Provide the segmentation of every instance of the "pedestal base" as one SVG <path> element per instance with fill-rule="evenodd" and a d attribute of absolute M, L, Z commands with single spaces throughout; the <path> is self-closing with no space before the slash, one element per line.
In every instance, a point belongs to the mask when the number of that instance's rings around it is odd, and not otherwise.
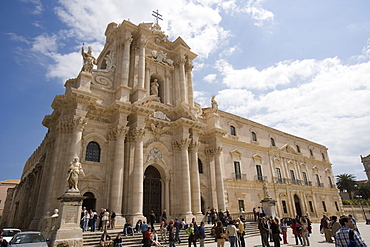
<path fill-rule="evenodd" d="M 80 219 L 82 202 L 85 197 L 81 195 L 78 191 L 66 191 L 68 192 L 57 199 L 61 201 L 61 207 L 59 211 L 59 215 L 58 222 L 56 229 L 52 232 L 51 245 L 49 246 L 56 246 L 61 243 L 64 242 L 68 243 L 70 247 L 82 247 L 83 245 L 82 229 L 80 227 Z"/>
<path fill-rule="evenodd" d="M 276 213 L 276 205 L 275 207 L 276 200 L 275 200 L 271 198 L 265 198 L 261 201 L 263 209 L 266 215 L 274 217 L 277 216 Z"/>

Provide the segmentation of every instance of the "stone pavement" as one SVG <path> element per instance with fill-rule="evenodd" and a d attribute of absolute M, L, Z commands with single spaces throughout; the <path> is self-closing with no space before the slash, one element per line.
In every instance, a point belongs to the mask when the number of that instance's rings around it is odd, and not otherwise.
<path fill-rule="evenodd" d="M 310 243 L 310 246 L 315 247 L 333 247 L 336 245 L 333 243 L 329 243 L 325 242 L 324 234 L 320 234 L 319 229 L 319 224 L 313 222 L 312 227 L 312 233 L 309 239 Z M 370 225 L 366 225 L 365 222 L 361 222 L 357 223 L 362 238 L 369 247 L 370 247 Z M 261 240 L 260 236 L 255 236 L 253 237 L 245 238 L 246 246 L 249 247 L 262 247 Z M 300 245 L 295 245 L 295 240 L 294 236 L 291 231 L 290 229 L 288 232 L 288 242 L 290 243 L 285 245 L 281 244 L 281 246 L 302 246 Z M 212 244 L 207 244 L 204 246 L 211 247 L 215 247 L 218 245 L 215 243 L 210 243 Z M 225 246 L 225 247 L 229 247 L 231 243 L 227 242 L 226 241 Z M 270 246 L 272 247 L 274 243 L 270 242 Z M 197 243 L 197 246 L 199 246 L 199 243 Z"/>

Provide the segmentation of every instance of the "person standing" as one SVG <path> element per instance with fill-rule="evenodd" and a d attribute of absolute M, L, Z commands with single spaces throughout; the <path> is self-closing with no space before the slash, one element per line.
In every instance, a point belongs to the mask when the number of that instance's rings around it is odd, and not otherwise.
<path fill-rule="evenodd" d="M 149 226 L 148 225 L 144 220 L 143 223 L 141 225 L 141 230 L 143 237 L 145 236 L 145 232 L 146 232 Z"/>
<path fill-rule="evenodd" d="M 353 246 L 363 247 L 367 247 L 366 243 L 363 241 L 359 233 L 355 230 L 354 231 L 355 225 L 353 221 L 350 217 L 343 217 L 340 219 L 340 223 L 342 226 L 342 228 L 336 232 L 335 241 L 335 247 L 343 247 L 352 246 L 351 244 L 350 246 L 350 242 L 354 242 L 355 246 L 354 244 Z"/>
<path fill-rule="evenodd" d="M 237 231 L 239 230 L 235 227 L 234 223 L 236 222 L 232 221 L 228 224 L 228 225 L 226 229 L 226 233 L 227 233 L 230 244 L 230 247 L 236 247 Z"/>
<path fill-rule="evenodd" d="M 190 223 L 188 228 L 184 231 L 188 234 L 188 247 L 192 247 L 191 246 L 192 243 L 194 247 L 196 247 L 196 239 L 194 227 L 193 223 Z"/>
<path fill-rule="evenodd" d="M 302 232 L 303 246 L 310 246 L 309 237 L 308 237 L 309 235 L 308 224 L 306 219 L 304 217 L 302 220 Z"/>
<path fill-rule="evenodd" d="M 206 237 L 204 225 L 206 224 L 202 221 L 200 224 L 199 228 L 198 229 L 199 233 L 199 237 L 200 247 L 204 247 L 204 241 Z"/>
<path fill-rule="evenodd" d="M 326 241 L 326 242 L 333 243 L 333 240 L 331 238 L 331 232 L 329 228 L 329 225 L 328 218 L 324 213 L 323 217 L 320 222 L 320 230 L 322 230 L 323 229 Z"/>
<path fill-rule="evenodd" d="M 283 235 L 283 242 L 284 244 L 288 244 L 287 239 L 287 232 L 288 226 L 285 220 L 283 219 L 282 218 L 280 225 L 281 231 Z"/>
<path fill-rule="evenodd" d="M 272 234 L 274 245 L 274 247 L 280 247 L 280 230 L 279 221 L 276 217 L 275 219 L 272 219 L 271 222 L 270 227 Z"/>
<path fill-rule="evenodd" d="M 330 226 L 331 232 L 331 236 L 333 236 L 334 238 L 335 241 L 335 237 L 337 231 L 342 228 L 341 224 L 337 221 L 337 216 L 332 216 L 331 219 Z"/>
<path fill-rule="evenodd" d="M 260 232 L 262 245 L 264 247 L 270 247 L 268 240 L 268 237 L 269 231 L 267 223 L 266 224 L 265 219 L 266 218 L 263 217 L 259 218 L 258 228 Z"/>
<path fill-rule="evenodd" d="M 244 241 L 245 230 L 244 232 L 245 229 L 243 221 L 241 219 L 237 219 L 237 223 L 238 235 L 238 240 L 240 244 L 241 247 L 245 247 L 245 239 Z"/>
<path fill-rule="evenodd" d="M 218 220 L 217 225 L 215 229 L 215 238 L 217 243 L 217 247 L 224 247 L 225 239 L 226 238 L 222 235 L 225 235 L 225 232 L 221 221 L 219 221 Z"/>
<path fill-rule="evenodd" d="M 143 234 L 143 241 L 144 245 L 142 246 L 146 247 L 150 247 L 152 245 L 151 236 L 151 228 L 152 227 L 148 226 L 146 231 Z"/>
<path fill-rule="evenodd" d="M 156 221 L 156 216 L 153 210 L 151 210 L 150 217 L 150 223 L 152 231 L 155 230 L 154 225 L 154 224 Z"/>
<path fill-rule="evenodd" d="M 295 218 L 294 220 L 293 218 L 291 226 L 293 233 L 294 237 L 295 235 L 295 241 L 297 246 L 298 244 L 298 240 L 299 240 L 301 245 L 303 245 L 302 240 L 301 232 L 298 230 L 298 226 L 300 225 Z"/>
<path fill-rule="evenodd" d="M 174 231 L 175 233 L 175 229 L 174 224 L 172 221 L 170 221 L 167 228 L 169 240 L 169 247 L 176 247 L 175 242 L 176 241 Z M 177 218 L 176 219 L 177 221 Z"/>
<path fill-rule="evenodd" d="M 110 228 L 114 230 L 115 228 L 115 221 L 116 215 L 115 211 L 112 211 L 112 213 L 110 219 L 111 219 L 110 222 Z"/>
<path fill-rule="evenodd" d="M 179 218 L 175 218 L 175 224 L 174 222 L 175 232 L 175 241 L 179 243 L 181 243 L 181 240 L 179 234 L 180 230 L 182 227 L 182 225 L 178 219 Z"/>

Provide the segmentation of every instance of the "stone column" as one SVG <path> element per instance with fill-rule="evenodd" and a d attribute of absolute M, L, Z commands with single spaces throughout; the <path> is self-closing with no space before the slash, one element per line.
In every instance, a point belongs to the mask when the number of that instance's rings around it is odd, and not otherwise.
<path fill-rule="evenodd" d="M 168 75 L 166 75 L 165 78 L 164 87 L 165 85 L 165 93 L 164 97 L 165 99 L 166 100 L 162 101 L 168 105 L 172 104 L 171 103 L 171 97 L 172 99 L 170 92 L 170 78 L 172 78 Z"/>
<path fill-rule="evenodd" d="M 164 183 L 164 192 L 165 196 L 164 201 L 165 208 L 167 211 L 167 213 L 170 213 L 170 190 L 169 192 L 170 186 L 170 179 L 166 178 L 162 180 Z"/>
<path fill-rule="evenodd" d="M 191 191 L 189 162 L 188 151 L 189 143 L 189 139 L 185 138 L 181 138 L 177 143 L 178 147 L 180 148 L 181 154 L 181 174 L 182 184 L 181 189 L 182 197 L 181 195 L 182 201 L 181 203 L 182 207 L 182 214 L 185 215 L 191 215 Z"/>
<path fill-rule="evenodd" d="M 117 216 L 122 214 L 122 204 L 123 188 L 124 166 L 124 156 L 125 152 L 124 149 L 124 145 L 125 137 L 127 132 L 127 128 L 122 126 L 116 126 L 111 132 L 112 136 L 116 139 L 115 151 L 113 167 L 112 171 L 111 190 L 110 205 L 110 209 L 116 212 Z"/>
<path fill-rule="evenodd" d="M 188 91 L 188 102 L 192 108 L 194 105 L 193 86 L 192 75 L 192 68 L 194 67 L 191 63 L 191 61 L 188 61 L 186 68 L 187 79 Z"/>
<path fill-rule="evenodd" d="M 179 60 L 180 78 L 180 90 L 181 102 L 186 102 L 186 92 L 185 75 L 185 64 L 186 60 L 184 55 L 181 55 L 180 59 Z"/>
<path fill-rule="evenodd" d="M 150 96 L 150 71 L 149 67 L 146 66 L 145 73 L 145 88 L 147 92 L 146 95 L 147 97 Z"/>
<path fill-rule="evenodd" d="M 132 211 L 133 220 L 144 217 L 142 212 L 143 208 L 143 183 L 144 179 L 143 160 L 143 143 L 144 129 L 136 129 L 132 131 L 132 135 L 134 139 L 135 143 L 134 158 L 134 162 L 133 175 L 134 181 L 132 181 L 132 208 L 131 213 Z M 132 221 L 135 222 L 137 221 Z"/>
<path fill-rule="evenodd" d="M 225 210 L 226 208 L 225 198 L 224 191 L 224 186 L 222 170 L 221 163 L 221 155 L 222 149 L 223 148 L 219 147 L 214 150 L 215 152 L 215 167 L 216 183 L 217 197 L 218 205 L 218 209 L 221 210 Z"/>
<path fill-rule="evenodd" d="M 146 40 L 145 36 L 142 36 L 139 41 L 139 55 L 138 80 L 138 88 L 140 89 L 144 89 L 145 70 L 145 52 Z"/>
<path fill-rule="evenodd" d="M 201 213 L 200 191 L 199 173 L 198 166 L 198 156 L 197 154 L 199 146 L 199 142 L 198 141 L 193 139 L 190 145 L 190 155 L 191 159 L 190 164 L 190 170 L 191 176 L 190 174 L 191 180 L 191 199 L 192 211 L 194 215 L 200 215 Z"/>
<path fill-rule="evenodd" d="M 82 148 L 81 144 L 82 134 L 83 129 L 86 122 L 83 117 L 78 117 L 72 120 L 72 122 L 73 128 L 71 140 L 70 139 L 69 156 L 68 160 L 69 162 L 73 161 L 73 159 L 77 157 L 80 158 L 81 152 L 81 148 Z"/>
<path fill-rule="evenodd" d="M 130 58 L 130 47 L 132 40 L 133 40 L 130 32 L 126 32 L 123 43 L 124 43 L 123 57 L 122 62 L 122 67 L 121 82 L 123 86 L 128 87 L 129 74 Z"/>

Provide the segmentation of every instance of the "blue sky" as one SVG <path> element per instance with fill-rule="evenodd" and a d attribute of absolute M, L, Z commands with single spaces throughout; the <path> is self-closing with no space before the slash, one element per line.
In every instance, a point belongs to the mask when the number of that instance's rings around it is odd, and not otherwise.
<path fill-rule="evenodd" d="M 82 44 L 93 46 L 93 54 L 97 57 L 104 44 L 106 26 L 111 22 L 120 23 L 127 18 L 135 24 L 155 21 L 151 11 L 158 9 L 165 19 L 159 23 L 171 40 L 181 36 L 198 56 L 194 63 L 194 85 L 196 101 L 204 107 L 209 107 L 211 95 L 215 95 L 220 109 L 238 115 L 280 130 L 327 146 L 335 175 L 343 172 L 354 174 L 359 179 L 366 179 L 360 157 L 369 155 L 370 111 L 370 1 L 318 0 L 256 0 L 234 1 L 208 0 L 160 0 L 156 1 L 142 0 L 91 0 L 87 1 L 71 0 L 1 0 L 0 4 L 1 86 L 0 97 L 2 105 L 0 127 L 0 164 L 2 168 L 0 180 L 20 178 L 25 162 L 42 141 L 47 130 L 41 123 L 45 115 L 51 114 L 52 110 L 50 106 L 55 95 L 64 93 L 64 80 L 76 77 L 81 68 L 82 62 L 80 51 Z"/>

